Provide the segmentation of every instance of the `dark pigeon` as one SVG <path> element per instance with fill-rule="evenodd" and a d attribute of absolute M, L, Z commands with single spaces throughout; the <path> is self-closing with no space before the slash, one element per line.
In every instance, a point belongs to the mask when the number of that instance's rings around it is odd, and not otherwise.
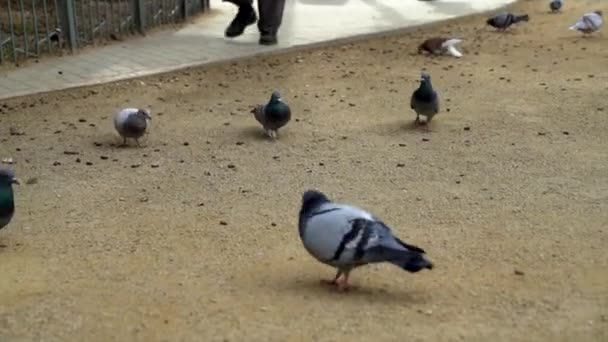
<path fill-rule="evenodd" d="M 551 11 L 554 12 L 560 11 L 563 5 L 563 1 L 561 0 L 552 0 L 551 2 L 550 0 L 549 6 Z"/>
<path fill-rule="evenodd" d="M 516 14 L 505 12 L 507 13 L 502 13 L 495 16 L 491 18 L 487 19 L 486 23 L 491 26 L 498 29 L 500 31 L 505 31 L 509 27 L 514 24 L 523 21 L 529 21 L 529 15 L 525 14 L 519 15 L 514 15 Z"/>
<path fill-rule="evenodd" d="M 251 111 L 255 118 L 263 127 L 267 135 L 272 139 L 276 139 L 278 130 L 289 122 L 291 118 L 291 111 L 289 106 L 283 101 L 279 92 L 275 90 L 272 94 L 268 103 L 264 105 L 256 105 Z"/>
<path fill-rule="evenodd" d="M 416 113 L 416 118 L 415 123 L 419 124 L 421 115 L 426 117 L 426 126 L 428 132 L 428 126 L 433 118 L 439 111 L 439 98 L 437 93 L 433 88 L 430 75 L 423 71 L 421 74 L 420 86 L 412 94 L 410 103 L 412 108 Z"/>
<path fill-rule="evenodd" d="M 14 214 L 15 209 L 14 196 L 12 185 L 15 184 L 20 184 L 17 178 L 16 179 L 12 170 L 0 168 L 0 230 L 9 224 Z"/>

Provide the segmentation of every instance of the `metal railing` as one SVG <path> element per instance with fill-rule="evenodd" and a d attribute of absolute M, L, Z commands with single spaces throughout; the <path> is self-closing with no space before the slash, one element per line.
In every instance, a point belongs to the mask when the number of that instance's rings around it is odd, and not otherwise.
<path fill-rule="evenodd" d="M 82 47 L 90 45 L 94 46 L 109 40 L 119 40 L 126 36 L 138 33 L 143 34 L 148 30 L 155 27 L 182 22 L 188 17 L 209 9 L 209 0 L 0 0 L 0 65 L 10 60 L 16 64 L 28 58 L 38 58 L 45 54 L 61 54 L 67 49 L 72 52 Z"/>

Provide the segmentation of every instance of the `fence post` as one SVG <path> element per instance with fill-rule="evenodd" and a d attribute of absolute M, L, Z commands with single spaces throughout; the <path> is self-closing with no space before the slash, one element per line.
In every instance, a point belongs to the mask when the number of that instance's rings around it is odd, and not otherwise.
<path fill-rule="evenodd" d="M 189 0 L 182 0 L 182 19 L 186 20 L 185 19 L 189 16 Z"/>
<path fill-rule="evenodd" d="M 131 0 L 133 5 L 134 11 L 134 15 L 135 23 L 139 32 L 143 35 L 145 35 L 146 27 L 146 21 L 145 0 Z"/>
<path fill-rule="evenodd" d="M 75 20 L 75 13 L 74 0 L 57 0 L 61 30 L 67 35 L 69 45 L 72 53 L 74 53 L 77 48 L 77 36 Z"/>

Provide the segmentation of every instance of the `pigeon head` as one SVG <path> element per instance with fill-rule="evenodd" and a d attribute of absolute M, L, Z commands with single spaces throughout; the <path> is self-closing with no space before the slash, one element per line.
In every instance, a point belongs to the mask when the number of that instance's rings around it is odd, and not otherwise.
<path fill-rule="evenodd" d="M 309 190 L 303 193 L 302 200 L 302 211 L 306 212 L 313 209 L 322 204 L 330 201 L 326 195 L 321 192 L 314 190 Z"/>
<path fill-rule="evenodd" d="M 141 116 L 146 119 L 148 120 L 152 120 L 151 115 L 149 110 L 143 109 L 139 109 L 136 115 Z"/>
<path fill-rule="evenodd" d="M 598 10 L 593 12 L 600 16 L 603 16 L 603 11 L 602 10 Z"/>
<path fill-rule="evenodd" d="M 0 185 L 20 184 L 19 180 L 16 178 L 14 172 L 8 169 L 0 169 Z"/>
<path fill-rule="evenodd" d="M 281 95 L 279 91 L 277 90 L 275 90 L 271 95 L 270 102 L 276 102 L 281 100 Z"/>
<path fill-rule="evenodd" d="M 426 85 L 430 86 L 431 84 L 431 75 L 426 72 L 422 72 L 421 74 L 420 83 L 421 81 L 421 86 Z"/>

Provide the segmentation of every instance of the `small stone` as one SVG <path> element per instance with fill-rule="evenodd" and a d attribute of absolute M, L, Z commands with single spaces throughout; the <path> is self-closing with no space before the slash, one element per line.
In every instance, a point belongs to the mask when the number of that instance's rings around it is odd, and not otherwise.
<path fill-rule="evenodd" d="M 82 118 L 78 120 L 79 122 L 83 123 L 87 121 L 88 120 Z"/>
<path fill-rule="evenodd" d="M 464 129 L 464 131 L 470 131 L 470 127 L 469 126 L 465 126 Z"/>
<path fill-rule="evenodd" d="M 422 138 L 423 143 L 424 142 L 426 142 L 431 141 L 427 138 Z"/>
<path fill-rule="evenodd" d="M 220 221 L 219 224 L 225 226 L 227 226 L 229 224 L 225 221 Z"/>
<path fill-rule="evenodd" d="M 271 221 L 271 226 L 274 227 L 278 226 L 275 224 L 277 223 L 272 222 Z"/>
<path fill-rule="evenodd" d="M 399 163 L 398 162 L 397 167 L 403 167 L 406 165 L 403 163 Z"/>
<path fill-rule="evenodd" d="M 27 179 L 25 183 L 28 185 L 33 185 L 38 183 L 38 179 L 37 177 L 34 177 Z"/>
<path fill-rule="evenodd" d="M 75 162 L 78 163 L 82 162 L 81 161 L 81 159 L 80 158 L 76 158 Z"/>
<path fill-rule="evenodd" d="M 537 134 L 540 136 L 544 136 L 547 134 L 544 132 L 538 132 Z"/>
<path fill-rule="evenodd" d="M 319 165 L 320 166 L 324 166 L 325 164 L 323 162 L 319 162 L 318 166 Z"/>
<path fill-rule="evenodd" d="M 110 158 L 107 156 L 103 155 L 99 157 L 101 158 L 99 159 L 103 160 L 107 160 Z"/>
<path fill-rule="evenodd" d="M 64 151 L 64 154 L 67 155 L 79 155 L 79 152 L 75 151 Z"/>
<path fill-rule="evenodd" d="M 235 169 L 237 167 L 233 164 L 229 164 L 228 163 L 227 168 L 231 169 Z"/>
<path fill-rule="evenodd" d="M 238 146 L 240 146 L 244 144 L 245 143 L 241 141 L 237 141 L 236 144 Z"/>
<path fill-rule="evenodd" d="M 97 147 L 99 147 L 103 145 L 103 144 L 98 142 L 94 142 L 94 145 Z"/>
<path fill-rule="evenodd" d="M 141 166 L 141 164 L 133 164 L 132 163 L 131 168 L 137 168 Z"/>
<path fill-rule="evenodd" d="M 142 197 L 144 198 L 140 198 L 140 200 L 138 200 L 142 203 L 145 203 L 149 201 L 150 200 L 146 197 Z"/>
<path fill-rule="evenodd" d="M 189 146 L 189 142 L 185 142 L 184 141 L 183 146 Z"/>
<path fill-rule="evenodd" d="M 161 165 L 158 163 L 152 163 L 151 166 L 153 168 L 157 168 Z"/>
<path fill-rule="evenodd" d="M 57 161 L 56 161 L 55 162 L 54 161 L 52 165 L 54 166 L 58 166 L 62 164 L 61 163 Z"/>
<path fill-rule="evenodd" d="M 524 272 L 520 270 L 516 269 L 514 271 L 515 276 L 516 275 L 523 276 L 524 274 Z"/>
<path fill-rule="evenodd" d="M 570 132 L 566 131 L 561 132 L 565 135 L 569 135 L 569 133 Z"/>
<path fill-rule="evenodd" d="M 398 146 L 402 147 L 406 147 L 407 145 L 404 143 L 399 143 Z"/>
<path fill-rule="evenodd" d="M 94 164 L 91 162 L 87 162 L 89 161 L 85 162 L 85 165 L 90 166 Z"/>

